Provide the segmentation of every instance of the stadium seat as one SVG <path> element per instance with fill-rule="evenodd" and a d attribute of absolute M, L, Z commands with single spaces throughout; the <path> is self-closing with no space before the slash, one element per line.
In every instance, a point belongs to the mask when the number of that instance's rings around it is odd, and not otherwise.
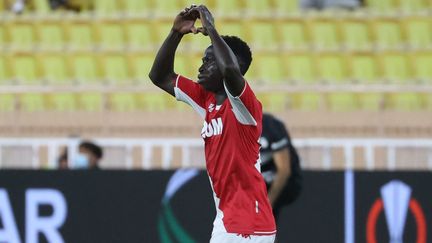
<path fill-rule="evenodd" d="M 130 67 L 128 58 L 122 53 L 117 53 L 115 54 L 106 54 L 101 57 L 102 74 L 103 78 L 109 82 L 107 83 L 120 85 L 123 84 L 130 84 L 131 77 L 129 69 Z"/>
<path fill-rule="evenodd" d="M 159 21 L 157 19 L 154 23 L 150 23 L 156 27 L 152 33 L 155 33 L 155 45 L 158 47 L 160 47 L 170 32 L 173 24 L 172 25 L 172 20 L 166 21 Z"/>
<path fill-rule="evenodd" d="M 412 77 L 410 65 L 406 56 L 402 53 L 394 52 L 396 53 L 385 53 L 380 55 L 382 68 L 382 72 L 383 78 L 392 83 L 405 83 L 409 82 Z"/>
<path fill-rule="evenodd" d="M 404 25 L 407 37 L 407 42 L 408 46 L 412 49 L 432 48 L 432 23 L 429 17 L 423 18 L 409 18 L 404 20 Z"/>
<path fill-rule="evenodd" d="M 291 97 L 292 102 L 291 102 L 293 110 L 306 111 L 316 111 L 320 109 L 321 108 L 322 100 L 320 94 L 313 92 L 307 92 L 303 93 L 300 93 L 292 94 Z"/>
<path fill-rule="evenodd" d="M 383 49 L 399 49 L 403 47 L 403 41 L 402 34 L 399 21 L 393 19 L 391 20 L 380 19 L 376 21 L 372 22 L 372 27 L 374 31 L 375 41 L 378 48 Z"/>
<path fill-rule="evenodd" d="M 342 42 L 343 46 L 349 50 L 369 50 L 372 48 L 372 44 L 371 39 L 369 26 L 365 20 L 361 19 L 345 19 L 341 24 L 341 34 Z"/>
<path fill-rule="evenodd" d="M 174 98 L 167 94 L 158 92 L 159 93 L 145 93 L 137 94 L 136 98 L 137 98 L 140 110 L 151 111 L 161 111 L 166 110 L 167 106 L 167 100 L 170 99 L 174 99 Z"/>
<path fill-rule="evenodd" d="M 80 110 L 88 112 L 99 112 L 103 110 L 104 109 L 104 105 L 103 98 L 100 92 L 84 92 L 86 93 L 81 93 L 77 95 L 77 102 L 79 110 Z"/>
<path fill-rule="evenodd" d="M 49 110 L 54 111 L 65 112 L 76 111 L 77 109 L 76 99 L 75 95 L 71 93 L 57 93 L 55 94 L 49 94 L 47 98 L 48 98 L 48 105 Z"/>
<path fill-rule="evenodd" d="M 432 94 L 427 92 L 426 92 L 422 94 L 422 98 L 424 106 L 424 109 L 428 111 L 432 111 Z"/>
<path fill-rule="evenodd" d="M 358 109 L 358 102 L 356 94 L 344 92 L 334 92 L 327 95 L 327 107 L 328 107 L 330 111 L 337 112 L 345 112 L 354 111 Z"/>
<path fill-rule="evenodd" d="M 207 37 L 203 35 L 187 35 L 183 37 L 183 38 L 179 48 L 181 49 L 185 44 L 185 49 L 192 52 L 197 53 L 204 53 L 205 49 L 211 45 L 211 43 L 210 38 Z"/>
<path fill-rule="evenodd" d="M 21 111 L 30 112 L 35 112 L 44 111 L 46 110 L 46 106 L 44 96 L 44 94 L 27 93 L 25 94 L 21 94 L 20 97 L 20 109 Z"/>
<path fill-rule="evenodd" d="M 338 32 L 336 23 L 330 18 L 318 18 L 312 20 L 308 27 L 314 47 L 320 50 L 334 50 L 340 48 Z"/>
<path fill-rule="evenodd" d="M 277 15 L 281 15 L 283 16 L 288 14 L 297 13 L 299 10 L 299 1 L 294 1 L 280 0 L 276 0 L 275 3 L 275 12 Z"/>
<path fill-rule="evenodd" d="M 94 2 L 94 8 L 96 13 L 102 15 L 109 15 L 114 14 L 118 12 L 120 8 L 119 3 L 119 1 L 115 0 L 107 0 L 99 1 L 101 0 L 97 0 L 95 1 Z"/>
<path fill-rule="evenodd" d="M 124 31 L 123 26 L 119 21 L 102 21 L 97 23 L 96 27 L 97 33 L 97 42 L 100 48 L 104 50 L 122 50 L 125 45 L 125 35 Z"/>
<path fill-rule="evenodd" d="M 138 53 L 131 55 L 131 66 L 132 66 L 131 70 L 133 78 L 135 79 L 137 84 L 144 85 L 150 85 L 151 83 L 148 76 L 150 71 L 153 64 L 155 54 Z"/>
<path fill-rule="evenodd" d="M 245 7 L 248 15 L 254 17 L 268 17 L 273 15 L 273 13 L 274 9 L 273 9 L 269 0 L 255 0 L 253 1 L 245 1 Z"/>
<path fill-rule="evenodd" d="M 33 0 L 33 4 L 36 12 L 40 14 L 46 14 L 51 12 L 51 7 L 49 5 L 49 1 L 43 0 Z"/>
<path fill-rule="evenodd" d="M 279 44 L 286 50 L 306 50 L 309 46 L 309 39 L 307 35 L 305 24 L 300 18 L 295 20 L 290 20 L 277 22 L 278 26 L 276 30 L 280 37 Z"/>
<path fill-rule="evenodd" d="M 278 46 L 277 44 L 278 40 L 276 36 L 277 32 L 276 29 L 277 27 L 270 21 L 265 21 L 262 20 L 258 21 L 253 21 L 249 24 L 247 26 L 251 37 L 250 38 L 251 41 L 249 43 L 253 51 L 273 51 L 277 50 Z"/>
<path fill-rule="evenodd" d="M 216 22 L 216 27 L 220 35 L 233 35 L 238 36 L 243 39 L 245 39 L 246 34 L 245 29 L 243 23 L 237 20 L 223 20 Z"/>
<path fill-rule="evenodd" d="M 5 55 L 0 55 L 0 85 L 5 85 L 10 84 L 12 83 L 10 69 L 10 58 L 9 58 Z"/>
<path fill-rule="evenodd" d="M 242 1 L 222 0 L 218 0 L 216 1 L 215 2 L 215 7 L 214 14 L 218 16 L 225 17 L 239 17 L 243 15 L 245 8 L 245 7 L 242 3 Z"/>
<path fill-rule="evenodd" d="M 366 93 L 361 93 L 357 95 L 359 108 L 360 110 L 369 111 L 379 111 L 383 109 L 383 95 L 380 93 L 376 93 L 368 92 Z"/>
<path fill-rule="evenodd" d="M 292 81 L 303 84 L 311 84 L 317 82 L 316 65 L 315 60 L 313 56 L 307 53 L 302 54 L 302 53 L 298 54 L 294 53 L 288 53 L 283 57 L 285 66 L 287 70 L 287 75 L 289 80 Z"/>
<path fill-rule="evenodd" d="M 379 80 L 378 65 L 375 57 L 370 53 L 353 53 L 349 58 L 349 64 L 350 76 L 352 80 L 358 83 L 363 83 L 368 84 L 375 83 Z"/>
<path fill-rule="evenodd" d="M 137 104 L 135 99 L 135 95 L 130 93 L 115 93 L 110 95 L 109 100 L 109 104 L 110 110 L 120 112 L 128 112 L 137 110 Z"/>
<path fill-rule="evenodd" d="M 174 71 L 177 73 L 189 78 L 194 79 L 195 79 L 198 73 L 198 68 L 196 67 L 192 67 L 191 62 L 190 64 L 191 57 L 190 55 L 186 55 L 178 54 L 175 56 Z"/>
<path fill-rule="evenodd" d="M 288 102 L 290 98 L 290 94 L 275 92 L 271 92 L 273 93 L 257 93 L 256 95 L 258 99 L 261 103 L 263 107 L 263 111 L 268 112 L 277 112 L 286 110 L 288 107 Z"/>
<path fill-rule="evenodd" d="M 411 63 L 413 63 L 414 75 L 415 78 L 425 84 L 432 84 L 432 52 L 421 52 L 421 51 L 414 54 Z"/>
<path fill-rule="evenodd" d="M 154 5 L 153 9 L 156 16 L 159 17 L 170 17 L 175 16 L 179 13 L 184 9 L 185 5 L 179 3 L 182 1 L 174 0 L 165 0 L 163 1 L 153 1 Z"/>
<path fill-rule="evenodd" d="M 41 66 L 42 75 L 41 75 L 43 79 L 48 81 L 49 84 L 54 85 L 72 85 L 70 78 L 69 70 L 67 65 L 66 58 L 63 54 L 52 54 L 46 53 L 48 54 L 42 54 L 39 58 L 39 62 Z"/>
<path fill-rule="evenodd" d="M 100 78 L 100 69 L 98 64 L 97 59 L 94 55 L 85 53 L 80 54 L 75 54 L 70 57 L 71 61 L 71 65 L 72 77 L 81 84 L 94 84 L 98 82 Z"/>
<path fill-rule="evenodd" d="M 66 25 L 65 24 L 67 35 L 67 40 L 69 48 L 73 50 L 84 50 L 88 51 L 94 48 L 95 37 L 94 34 L 93 27 L 89 19 L 82 18 L 77 20 L 68 21 Z"/>
<path fill-rule="evenodd" d="M 255 66 L 258 70 L 258 76 L 254 80 L 263 83 L 267 83 L 268 85 L 281 83 L 285 80 L 286 76 L 284 72 L 284 68 L 282 64 L 282 60 L 279 54 L 275 53 L 276 54 L 264 54 L 256 55 Z"/>
<path fill-rule="evenodd" d="M 14 22 L 7 25 L 8 29 L 9 37 L 9 45 L 13 50 L 26 51 L 30 51 L 33 47 L 33 45 L 35 41 L 35 33 L 32 24 L 29 19 L 24 21 L 20 20 L 19 22 Z"/>
<path fill-rule="evenodd" d="M 41 21 L 37 23 L 36 31 L 37 29 L 37 41 L 38 47 L 44 50 L 61 50 L 65 45 L 65 38 L 64 29 L 62 25 L 61 24 L 54 21 Z"/>
<path fill-rule="evenodd" d="M 400 8 L 405 12 L 419 12 L 427 10 L 430 6 L 430 4 L 428 7 L 428 1 L 431 2 L 428 0 L 411 0 L 407 1 L 399 1 Z"/>
<path fill-rule="evenodd" d="M 418 111 L 422 109 L 422 105 L 421 96 L 416 93 L 403 92 L 399 93 L 387 94 L 386 105 L 386 108 L 391 110 L 406 111 Z"/>
<path fill-rule="evenodd" d="M 3 25 L 0 25 L 0 49 L 2 49 L 2 48 L 6 43 L 6 41 L 7 29 L 5 24 L 1 24 Z"/>
<path fill-rule="evenodd" d="M 342 55 L 333 53 L 325 53 L 320 55 L 317 59 L 318 73 L 319 78 L 329 83 L 334 83 L 341 84 L 346 83 L 346 80 L 348 80 L 347 63 L 346 57 Z"/>
<path fill-rule="evenodd" d="M 150 14 L 153 8 L 151 5 L 152 0 L 126 0 L 128 1 L 123 1 L 123 6 L 128 15 L 137 16 L 141 16 Z"/>
<path fill-rule="evenodd" d="M 15 97 L 17 97 L 13 94 L 0 94 L 0 112 L 11 112 L 15 111 Z"/>
<path fill-rule="evenodd" d="M 374 11 L 381 13 L 394 13 L 397 8 L 397 4 L 396 0 L 366 0 L 366 6 L 370 8 L 373 12 Z M 408 0 L 410 1 L 412 0 Z"/>
<path fill-rule="evenodd" d="M 127 21 L 125 26 L 127 43 L 129 48 L 134 49 L 152 50 L 154 48 L 155 40 L 153 39 L 154 35 L 151 34 L 154 33 L 153 27 L 151 23 L 142 21 L 134 20 Z M 163 43 L 158 43 L 159 46 Z M 165 34 L 168 35 L 168 33 Z"/>
<path fill-rule="evenodd" d="M 35 57 L 31 54 L 18 54 L 11 57 L 12 64 L 12 75 L 20 84 L 33 85 L 41 85 L 39 78 L 40 78 L 38 66 L 38 63 Z"/>

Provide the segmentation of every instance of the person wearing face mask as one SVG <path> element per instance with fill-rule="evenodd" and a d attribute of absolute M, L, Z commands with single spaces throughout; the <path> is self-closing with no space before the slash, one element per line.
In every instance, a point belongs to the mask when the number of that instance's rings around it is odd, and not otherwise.
<path fill-rule="evenodd" d="M 102 159 L 103 155 L 103 151 L 101 147 L 91 142 L 87 141 L 84 141 L 79 144 L 78 150 L 78 154 L 76 154 L 73 162 L 71 166 L 75 169 L 89 169 L 91 170 L 96 169 L 100 169 L 99 165 L 99 161 Z"/>

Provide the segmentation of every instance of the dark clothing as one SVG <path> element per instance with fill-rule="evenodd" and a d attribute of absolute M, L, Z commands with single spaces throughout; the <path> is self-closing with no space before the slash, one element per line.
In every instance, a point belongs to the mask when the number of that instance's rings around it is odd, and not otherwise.
<path fill-rule="evenodd" d="M 296 150 L 293 146 L 287 130 L 282 122 L 271 115 L 267 114 L 263 114 L 263 127 L 260 141 L 261 145 L 260 155 L 261 157 L 261 171 L 269 190 L 275 178 L 277 169 L 273 157 L 273 153 L 288 148 L 289 154 L 290 154 L 291 166 L 291 175 L 288 180 L 285 187 L 276 201 L 273 210 L 276 218 L 278 213 L 279 213 L 280 207 L 291 203 L 300 195 L 302 180 L 300 164 L 300 159 Z"/>

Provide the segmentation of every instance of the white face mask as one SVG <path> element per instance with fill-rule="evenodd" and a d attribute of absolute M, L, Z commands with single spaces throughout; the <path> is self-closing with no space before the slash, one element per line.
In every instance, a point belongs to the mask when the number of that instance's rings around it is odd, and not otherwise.
<path fill-rule="evenodd" d="M 72 166 L 73 169 L 87 169 L 89 166 L 89 159 L 87 155 L 82 153 L 78 153 L 75 157 Z"/>

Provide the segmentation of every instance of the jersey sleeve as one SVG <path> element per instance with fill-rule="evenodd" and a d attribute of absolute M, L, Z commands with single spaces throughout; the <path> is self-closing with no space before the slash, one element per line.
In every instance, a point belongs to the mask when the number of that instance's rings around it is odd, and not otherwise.
<path fill-rule="evenodd" d="M 232 109 L 236 118 L 241 124 L 246 125 L 250 125 L 257 126 L 257 120 L 260 120 L 262 115 L 262 105 L 258 100 L 247 82 L 245 80 L 245 85 L 244 89 L 240 95 L 235 97 L 231 95 L 224 82 L 225 90 L 227 94 L 232 107 Z"/>
<path fill-rule="evenodd" d="M 282 122 L 277 120 L 273 120 L 272 131 L 273 136 L 270 142 L 270 147 L 271 151 L 275 152 L 289 147 L 291 143 L 289 135 L 287 130 Z"/>
<path fill-rule="evenodd" d="M 205 104 L 206 92 L 200 85 L 193 81 L 180 75 L 178 75 L 176 79 L 174 88 L 175 96 L 177 100 L 182 101 L 189 105 L 204 119 L 206 114 Z"/>

